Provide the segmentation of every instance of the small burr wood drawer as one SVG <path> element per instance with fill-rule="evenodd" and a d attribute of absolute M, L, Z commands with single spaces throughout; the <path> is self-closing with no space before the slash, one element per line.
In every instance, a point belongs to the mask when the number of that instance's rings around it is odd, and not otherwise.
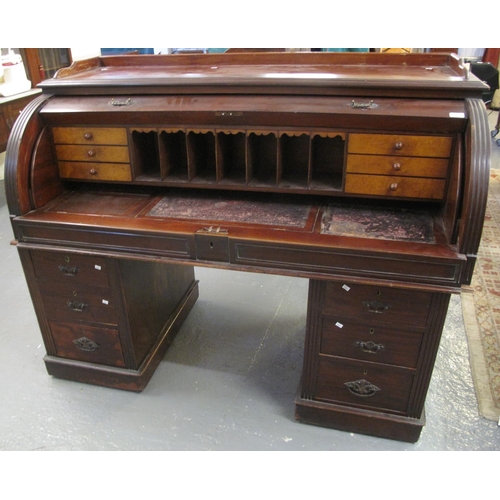
<path fill-rule="evenodd" d="M 48 282 L 39 284 L 45 311 L 47 318 L 55 320 L 68 321 L 79 321 L 86 322 L 103 323 L 115 325 L 118 323 L 118 315 L 111 292 L 110 288 L 91 287 L 86 285 L 63 286 L 59 283 Z"/>
<path fill-rule="evenodd" d="M 402 176 L 432 178 L 446 178 L 449 164 L 448 159 L 434 158 L 407 157 L 387 156 L 371 156 L 355 154 L 349 154 L 347 158 L 346 172 L 358 174 L 370 174 L 392 176 Z"/>
<path fill-rule="evenodd" d="M 71 179 L 106 181 L 132 181 L 132 176 L 130 166 L 128 163 L 101 163 L 79 162 L 59 162 L 59 173 L 62 178 Z"/>
<path fill-rule="evenodd" d="M 323 316 L 320 352 L 324 354 L 407 367 L 416 368 L 423 336 L 423 333 L 403 330 L 404 325 L 395 325 L 394 328 L 373 323 L 362 323 L 350 318 L 345 318 L 330 316 Z"/>
<path fill-rule="evenodd" d="M 119 335 L 117 329 L 69 322 L 52 322 L 48 321 L 56 351 L 56 355 L 65 358 L 93 363 L 123 367 L 125 366 Z"/>
<path fill-rule="evenodd" d="M 320 355 L 319 360 L 317 383 L 314 399 L 331 402 L 370 407 L 377 409 L 403 412 L 407 410 L 408 401 L 414 377 L 414 370 L 392 367 L 359 361 L 352 361 L 328 356 Z"/>
<path fill-rule="evenodd" d="M 105 287 L 109 286 L 109 282 L 106 265 L 106 261 L 104 257 L 40 250 L 30 251 L 31 258 L 36 276 L 39 280 L 62 281 L 72 285 L 77 284 L 83 285 L 87 284 L 99 287 Z"/>
<path fill-rule="evenodd" d="M 125 128 L 113 128 L 85 127 L 53 127 L 52 131 L 55 144 L 97 144 L 120 145 L 127 145 L 127 132 Z"/>
<path fill-rule="evenodd" d="M 75 161 L 98 162 L 128 163 L 130 161 L 129 156 L 128 147 L 126 146 L 79 145 L 56 145 L 56 156 L 59 161 Z"/>
<path fill-rule="evenodd" d="M 329 315 L 355 318 L 359 321 L 364 321 L 400 325 L 411 326 L 425 328 L 427 324 L 427 320 L 432 298 L 432 294 L 428 292 L 398 289 L 367 285 L 347 284 L 328 282 L 326 286 L 323 313 Z"/>
<path fill-rule="evenodd" d="M 348 153 L 353 153 L 373 155 L 393 155 L 431 157 L 442 158 L 449 158 L 452 144 L 452 137 L 434 136 L 416 136 L 397 134 L 393 135 L 383 134 L 349 134 Z"/>
<path fill-rule="evenodd" d="M 389 197 L 397 197 L 439 200 L 443 198 L 445 193 L 446 181 L 442 179 L 396 176 L 371 175 L 357 174 L 347 174 L 345 184 L 345 192 L 353 194 L 382 196 Z"/>

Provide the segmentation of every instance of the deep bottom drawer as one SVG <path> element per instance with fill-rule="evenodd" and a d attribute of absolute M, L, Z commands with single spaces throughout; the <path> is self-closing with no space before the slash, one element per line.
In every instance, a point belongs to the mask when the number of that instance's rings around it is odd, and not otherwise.
<path fill-rule="evenodd" d="M 125 366 L 120 340 L 117 329 L 91 326 L 89 325 L 73 323 L 49 322 L 50 327 L 56 349 L 57 356 L 82 361 L 113 366 L 121 367 Z"/>
<path fill-rule="evenodd" d="M 314 399 L 362 406 L 376 409 L 402 412 L 406 411 L 415 371 L 383 366 L 368 363 L 349 361 L 339 358 L 320 356 L 316 389 L 314 395 Z"/>

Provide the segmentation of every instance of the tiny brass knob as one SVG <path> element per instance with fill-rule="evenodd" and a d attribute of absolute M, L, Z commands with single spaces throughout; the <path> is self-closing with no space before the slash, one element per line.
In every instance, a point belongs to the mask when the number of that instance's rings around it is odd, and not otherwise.
<path fill-rule="evenodd" d="M 396 191 L 398 187 L 398 184 L 396 183 L 392 183 L 390 186 L 390 190 L 392 191 Z"/>
<path fill-rule="evenodd" d="M 401 168 L 401 164 L 396 162 L 396 163 L 393 164 L 393 169 L 397 171 L 399 171 Z"/>
<path fill-rule="evenodd" d="M 89 140 L 93 139 L 93 134 L 90 132 L 88 132 L 84 134 L 84 138 L 87 140 Z"/>
<path fill-rule="evenodd" d="M 91 157 L 95 156 L 95 154 L 96 154 L 94 150 L 89 150 L 87 153 L 88 156 Z"/>
<path fill-rule="evenodd" d="M 396 150 L 401 150 L 403 148 L 403 144 L 402 142 L 398 142 L 394 144 L 396 145 L 394 146 Z"/>
<path fill-rule="evenodd" d="M 93 175 L 97 175 L 98 171 L 94 168 L 93 167 L 90 171 L 90 174 Z"/>

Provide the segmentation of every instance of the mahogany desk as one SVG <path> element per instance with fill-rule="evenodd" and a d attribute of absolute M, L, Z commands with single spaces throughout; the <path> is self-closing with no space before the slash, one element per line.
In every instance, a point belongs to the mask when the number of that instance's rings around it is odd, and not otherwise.
<path fill-rule="evenodd" d="M 453 54 L 407 54 L 264 53 L 250 54 L 103 57 L 76 63 L 39 85 L 44 93 L 27 106 L 14 128 L 7 148 L 6 187 L 13 230 L 47 352 L 45 362 L 49 374 L 67 379 L 135 391 L 143 390 L 199 294 L 193 265 L 304 277 L 310 280 L 302 378 L 296 401 L 296 418 L 304 422 L 406 441 L 417 441 L 424 423 L 424 403 L 451 294 L 470 282 L 482 230 L 489 173 L 489 130 L 481 95 L 486 85 L 467 73 Z"/>

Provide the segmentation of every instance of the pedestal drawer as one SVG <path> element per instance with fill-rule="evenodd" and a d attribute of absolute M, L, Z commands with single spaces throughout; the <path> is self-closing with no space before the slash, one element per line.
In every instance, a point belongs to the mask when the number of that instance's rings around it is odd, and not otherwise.
<path fill-rule="evenodd" d="M 360 323 L 350 318 L 328 317 L 323 318 L 320 352 L 324 354 L 401 366 L 412 368 L 416 368 L 423 336 L 423 333 L 403 331 L 403 326 L 392 328 L 372 323 Z"/>
<path fill-rule="evenodd" d="M 63 286 L 59 283 L 52 283 L 40 283 L 39 287 L 42 295 L 42 300 L 47 318 L 61 321 L 102 323 L 116 325 L 118 321 L 118 315 L 110 289 L 78 285 L 70 286 Z"/>
<path fill-rule="evenodd" d="M 432 294 L 427 292 L 397 289 L 386 287 L 328 282 L 326 286 L 323 310 L 323 314 L 355 318 L 359 321 L 364 321 L 384 323 L 389 323 L 406 327 L 412 326 L 425 328 L 432 298 Z"/>
<path fill-rule="evenodd" d="M 57 356 L 86 362 L 123 367 L 125 364 L 120 341 L 117 330 L 112 328 L 100 327 L 76 323 L 54 322 L 49 322 L 50 327 L 54 342 Z"/>
<path fill-rule="evenodd" d="M 30 253 L 36 277 L 41 280 L 60 281 L 70 284 L 85 284 L 104 287 L 110 286 L 106 267 L 106 261 L 104 257 L 82 255 L 78 254 L 38 250 L 29 252 Z"/>
<path fill-rule="evenodd" d="M 382 410 L 389 410 L 401 412 L 406 411 L 415 371 L 407 369 L 383 366 L 372 363 L 357 362 L 321 355 L 319 360 L 317 383 L 314 399 L 325 401 L 370 407 Z"/>

